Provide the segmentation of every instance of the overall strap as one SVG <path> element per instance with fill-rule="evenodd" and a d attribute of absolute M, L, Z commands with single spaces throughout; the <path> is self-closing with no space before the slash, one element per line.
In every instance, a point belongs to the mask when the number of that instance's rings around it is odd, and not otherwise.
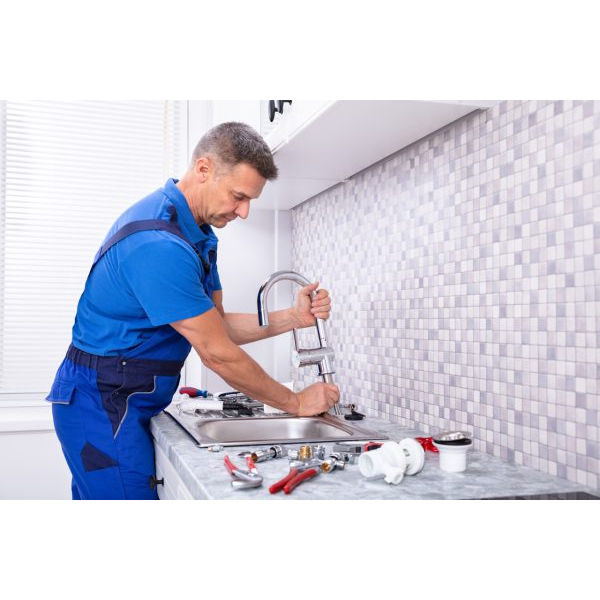
<path fill-rule="evenodd" d="M 92 265 L 92 270 L 96 264 L 109 249 L 128 236 L 141 231 L 158 230 L 165 231 L 176 236 L 189 245 L 194 251 L 200 260 L 207 275 L 210 271 L 210 265 L 202 256 L 194 244 L 189 241 L 183 234 L 176 223 L 177 215 L 175 207 L 171 205 L 169 212 L 171 216 L 171 220 L 167 221 L 160 219 L 152 219 L 133 221 L 126 224 L 110 237 L 106 242 L 98 251 Z"/>

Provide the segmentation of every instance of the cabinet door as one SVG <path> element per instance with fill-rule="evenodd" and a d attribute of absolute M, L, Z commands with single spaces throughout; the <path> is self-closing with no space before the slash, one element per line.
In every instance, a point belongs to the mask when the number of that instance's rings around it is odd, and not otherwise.
<path fill-rule="evenodd" d="M 262 101 L 261 105 L 263 113 L 263 126 L 262 133 L 268 145 L 274 153 L 291 138 L 323 111 L 327 109 L 334 101 L 328 100 L 293 100 L 291 105 L 287 103 L 283 106 L 283 114 L 276 113 L 272 126 L 266 125 L 264 116 L 268 111 L 268 101 Z"/>
<path fill-rule="evenodd" d="M 283 116 L 286 126 L 286 136 L 288 139 L 294 135 L 322 112 L 328 108 L 334 101 L 330 100 L 296 100 L 290 105 L 286 103 Z"/>
<path fill-rule="evenodd" d="M 165 482 L 157 487 L 157 492 L 160 500 L 164 500 L 193 499 L 193 498 L 187 487 L 178 474 L 164 452 L 155 444 L 156 477 L 158 480 L 163 479 Z"/>

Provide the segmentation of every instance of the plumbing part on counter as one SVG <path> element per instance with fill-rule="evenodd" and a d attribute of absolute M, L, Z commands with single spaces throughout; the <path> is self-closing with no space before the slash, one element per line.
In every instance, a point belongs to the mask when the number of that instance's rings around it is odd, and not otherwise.
<path fill-rule="evenodd" d="M 287 451 L 280 445 L 275 445 L 268 448 L 262 448 L 255 451 L 250 454 L 251 458 L 255 463 L 282 457 L 287 456 Z"/>
<path fill-rule="evenodd" d="M 226 468 L 232 478 L 231 485 L 233 489 L 245 489 L 259 487 L 263 483 L 263 478 L 259 473 L 250 455 L 246 457 L 247 470 L 241 469 L 232 463 L 228 455 L 225 455 L 224 462 Z"/>
<path fill-rule="evenodd" d="M 224 448 L 224 446 L 219 444 L 215 444 L 207 446 L 207 450 L 210 452 L 219 452 L 223 450 Z"/>
<path fill-rule="evenodd" d="M 463 431 L 449 431 L 433 435 L 433 443 L 439 452 L 439 466 L 441 470 L 448 472 L 462 472 L 466 470 L 467 454 L 472 447 L 472 443 L 471 434 Z"/>
<path fill-rule="evenodd" d="M 359 469 L 362 475 L 369 478 L 383 477 L 387 483 L 397 485 L 402 481 L 405 475 L 414 475 L 422 470 L 425 462 L 425 454 L 421 445 L 414 438 L 405 438 L 398 443 L 392 442 L 386 442 L 378 449 L 362 453 L 358 461 Z"/>
<path fill-rule="evenodd" d="M 306 349 L 299 349 L 297 330 L 293 329 L 293 334 L 295 351 L 293 352 L 292 363 L 295 368 L 314 365 L 318 366 L 318 374 L 325 383 L 333 383 L 333 366 L 334 350 L 327 346 L 325 323 L 322 319 L 317 319 L 315 324 L 320 348 Z M 257 300 L 258 318 L 260 327 L 267 327 L 269 323 L 267 300 L 270 289 L 277 283 L 281 281 L 291 281 L 303 287 L 312 283 L 303 276 L 293 271 L 278 271 L 269 276 L 259 289 Z M 332 410 L 334 415 L 342 417 L 342 410 L 336 404 Z M 314 298 L 317 292 L 312 292 Z"/>
<path fill-rule="evenodd" d="M 303 460 L 301 461 L 309 460 L 313 458 L 320 459 L 320 460 L 324 459 L 327 451 L 326 447 L 323 445 L 303 445 L 297 450 L 292 449 L 288 450 L 287 455 L 290 460 Z"/>
<path fill-rule="evenodd" d="M 345 415 L 344 414 L 344 419 L 349 420 L 361 420 L 365 418 L 365 415 L 356 411 L 353 407 L 350 413 Z"/>
<path fill-rule="evenodd" d="M 345 468 L 347 462 L 353 462 L 353 456 L 351 460 L 347 460 L 342 454 L 338 453 L 333 453 L 328 458 L 323 461 L 320 467 L 323 472 L 328 473 L 336 469 L 340 469 L 341 470 Z"/>

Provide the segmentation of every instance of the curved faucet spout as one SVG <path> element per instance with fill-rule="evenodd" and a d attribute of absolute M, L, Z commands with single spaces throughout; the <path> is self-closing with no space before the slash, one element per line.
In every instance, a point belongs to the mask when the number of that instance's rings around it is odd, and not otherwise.
<path fill-rule="evenodd" d="M 327 347 L 325 324 L 324 320 L 317 318 L 315 324 L 319 341 L 319 349 L 300 350 L 296 328 L 293 332 L 295 351 L 293 361 L 294 367 L 314 365 L 318 366 L 319 374 L 325 383 L 333 383 L 333 363 L 334 351 Z M 258 292 L 257 303 L 259 325 L 266 328 L 269 324 L 268 311 L 268 294 L 272 287 L 280 281 L 292 281 L 303 287 L 311 283 L 307 278 L 293 271 L 279 271 L 274 273 L 263 283 Z M 341 409 L 335 404 L 334 414 L 341 415 Z M 313 297 L 317 295 L 314 291 Z"/>
<path fill-rule="evenodd" d="M 279 271 L 272 274 L 262 285 L 259 290 L 257 301 L 259 325 L 262 327 L 267 327 L 269 323 L 268 318 L 267 300 L 270 289 L 277 283 L 285 280 L 294 282 L 303 287 L 312 283 L 307 279 L 298 273 L 291 271 Z"/>

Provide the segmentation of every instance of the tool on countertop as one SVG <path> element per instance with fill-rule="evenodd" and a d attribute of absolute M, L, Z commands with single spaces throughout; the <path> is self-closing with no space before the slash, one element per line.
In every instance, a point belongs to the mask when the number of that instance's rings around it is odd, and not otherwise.
<path fill-rule="evenodd" d="M 438 452 L 438 450 L 433 444 L 433 438 L 431 437 L 415 437 L 414 439 L 419 442 L 425 451 L 430 451 L 436 453 Z"/>
<path fill-rule="evenodd" d="M 206 398 L 214 395 L 206 390 L 201 390 L 197 388 L 191 387 L 182 387 L 178 390 L 180 394 L 184 395 L 184 394 L 191 398 L 202 397 Z"/>
<path fill-rule="evenodd" d="M 312 446 L 304 445 L 298 451 L 298 459 L 290 460 L 290 472 L 282 479 L 269 487 L 269 493 L 276 493 L 282 490 L 287 494 L 291 493 L 299 484 L 314 477 L 320 473 L 330 473 L 336 469 L 344 469 L 347 462 L 342 455 L 333 453 L 326 459 L 316 457 L 314 453 L 315 447 L 317 453 L 322 456 L 322 450 L 326 448 L 323 446 Z"/>
<path fill-rule="evenodd" d="M 179 413 L 194 415 L 196 410 L 236 411 L 238 415 L 252 416 L 252 412 L 254 408 L 263 407 L 263 403 L 251 400 L 238 392 L 225 392 L 220 394 L 215 398 L 209 391 L 191 387 L 183 387 L 179 389 L 182 399 L 177 405 Z M 206 398 L 204 401 L 199 398 Z"/>
<path fill-rule="evenodd" d="M 263 483 L 263 478 L 259 473 L 250 455 L 246 457 L 247 470 L 241 469 L 232 463 L 228 455 L 224 455 L 224 463 L 226 468 L 232 477 L 231 486 L 235 489 L 243 489 L 259 487 Z"/>
<path fill-rule="evenodd" d="M 333 447 L 333 452 L 340 452 L 355 455 L 359 455 L 365 452 L 377 449 L 381 447 L 382 443 L 379 442 L 370 441 L 366 443 L 348 442 L 343 442 L 335 443 Z"/>
<path fill-rule="evenodd" d="M 283 490 L 287 495 L 298 485 L 304 481 L 310 479 L 318 474 L 317 468 L 320 468 L 320 461 L 309 462 L 297 461 L 296 466 L 291 466 L 289 473 L 282 479 L 269 487 L 269 492 L 273 494 Z"/>

